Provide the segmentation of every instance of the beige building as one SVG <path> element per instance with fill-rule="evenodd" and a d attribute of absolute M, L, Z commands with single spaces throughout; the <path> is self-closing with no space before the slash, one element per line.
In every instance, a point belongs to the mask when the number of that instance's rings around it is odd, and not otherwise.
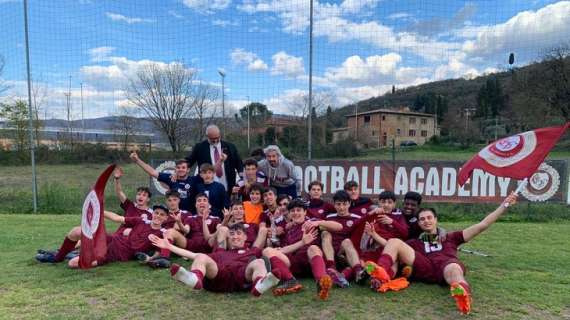
<path fill-rule="evenodd" d="M 393 139 L 397 147 L 410 141 L 414 142 L 418 145 L 422 145 L 434 135 L 440 135 L 436 127 L 436 122 L 435 115 L 410 111 L 409 108 L 403 108 L 399 110 L 385 109 L 379 109 L 351 115 L 347 115 L 348 124 L 348 128 L 340 128 L 333 131 L 333 142 L 340 140 L 348 136 L 353 137 L 358 136 L 358 141 L 366 148 L 378 148 L 390 146 Z"/>

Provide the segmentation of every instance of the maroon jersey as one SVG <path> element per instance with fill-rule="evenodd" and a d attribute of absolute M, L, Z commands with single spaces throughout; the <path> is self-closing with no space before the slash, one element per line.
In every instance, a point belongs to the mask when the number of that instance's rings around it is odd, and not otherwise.
<path fill-rule="evenodd" d="M 307 210 L 307 216 L 318 219 L 325 219 L 325 218 L 329 213 L 333 213 L 337 212 L 333 205 L 320 199 L 310 199 L 309 206 Z"/>
<path fill-rule="evenodd" d="M 149 208 L 145 209 L 138 208 L 131 200 L 127 199 L 119 205 L 124 211 L 124 217 L 140 217 L 146 220 L 152 220 L 152 209 Z M 121 234 L 122 236 L 124 230 L 128 228 L 123 222 L 118 228 L 115 232 L 115 234 Z"/>
<path fill-rule="evenodd" d="M 341 216 L 336 213 L 326 215 L 326 221 L 332 221 L 340 223 L 342 226 L 342 230 L 334 232 L 330 232 L 332 236 L 332 245 L 336 253 L 340 248 L 342 241 L 350 237 L 354 226 L 358 224 L 358 222 L 362 216 L 354 214 L 350 214 L 346 216 Z"/>
<path fill-rule="evenodd" d="M 408 226 L 408 239 L 412 239 L 417 238 L 423 232 L 419 226 L 417 217 L 414 215 L 409 216 L 404 214 L 404 218 Z"/>
<path fill-rule="evenodd" d="M 186 237 L 190 239 L 204 239 L 203 228 L 203 218 L 197 215 L 195 216 L 189 216 L 185 219 L 183 223 L 190 226 L 190 232 Z M 218 217 L 209 215 L 206 220 L 206 223 L 210 232 L 210 233 L 214 233 L 218 224 L 220 223 L 220 219 Z"/>
<path fill-rule="evenodd" d="M 356 200 L 351 200 L 349 211 L 351 213 L 359 215 L 366 215 L 369 210 L 370 210 L 370 206 L 374 203 L 368 198 L 364 197 L 360 197 Z"/>
<path fill-rule="evenodd" d="M 284 243 L 282 243 L 282 247 L 287 246 L 295 243 L 302 240 L 302 239 L 304 232 L 302 228 L 303 223 L 299 224 L 294 224 L 288 229 L 286 229 L 284 237 Z M 321 241 L 320 242 L 320 238 L 316 238 L 313 242 L 302 247 L 303 248 L 307 248 L 311 245 L 316 244 L 314 245 L 319 245 Z M 318 221 L 318 219 L 310 219 L 306 216 L 305 221 Z"/>
<path fill-rule="evenodd" d="M 404 240 L 408 239 L 408 228 L 407 224 L 403 215 L 400 211 L 394 211 L 386 216 L 390 217 L 394 221 L 389 225 L 382 224 L 378 221 L 374 220 L 374 226 L 377 233 L 383 238 L 387 240 L 393 238 L 398 238 Z"/>
<path fill-rule="evenodd" d="M 204 288 L 211 291 L 220 292 L 230 292 L 243 290 L 248 288 L 250 285 L 246 279 L 245 275 L 245 271 L 249 263 L 256 258 L 260 258 L 262 254 L 262 250 L 256 247 L 248 248 L 232 249 L 226 250 L 218 247 L 213 253 L 207 254 L 216 262 L 218 269 L 218 273 L 214 279 L 204 278 Z"/>
<path fill-rule="evenodd" d="M 176 214 L 180 213 L 181 217 L 181 221 L 183 222 L 191 215 L 188 211 L 184 210 L 179 210 L 175 212 L 169 212 L 169 216 L 168 216 L 167 220 L 163 225 L 165 229 L 167 229 L 174 228 L 176 221 L 170 215 L 172 214 Z"/>
<path fill-rule="evenodd" d="M 246 240 L 246 247 L 252 247 L 257 237 L 258 231 L 259 228 L 257 224 L 244 224 L 244 226 L 246 230 L 247 239 Z"/>
<path fill-rule="evenodd" d="M 126 217 L 124 224 L 127 228 L 133 228 L 127 237 L 116 233 L 112 235 L 108 235 L 108 250 L 106 258 L 106 262 L 119 261 L 126 261 L 131 259 L 136 252 L 149 252 L 154 247 L 148 237 L 151 233 L 162 238 L 162 234 L 165 229 L 153 229 L 150 222 L 139 217 Z"/>

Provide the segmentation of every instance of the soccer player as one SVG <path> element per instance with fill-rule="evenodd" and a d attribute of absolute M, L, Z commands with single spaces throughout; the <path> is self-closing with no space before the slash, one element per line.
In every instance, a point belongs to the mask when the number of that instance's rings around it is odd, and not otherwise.
<path fill-rule="evenodd" d="M 344 186 L 344 190 L 350 195 L 351 204 L 348 212 L 362 216 L 367 214 L 371 207 L 373 203 L 369 198 L 360 196 L 359 184 L 355 181 L 348 181 Z"/>
<path fill-rule="evenodd" d="M 291 199 L 287 194 L 282 194 L 277 197 L 276 203 L 277 205 L 277 209 L 273 211 L 267 210 L 265 213 L 265 224 L 267 228 L 268 232 L 267 239 L 268 240 L 267 245 L 269 247 L 279 247 L 284 239 L 285 231 L 288 221 L 287 222 L 288 210 L 288 205 Z"/>
<path fill-rule="evenodd" d="M 224 187 L 221 183 L 214 181 L 215 173 L 215 169 L 213 165 L 208 163 L 205 163 L 200 166 L 199 174 L 203 181 L 203 183 L 197 184 L 197 193 L 204 193 L 208 197 L 211 208 L 211 214 L 217 217 L 221 220 L 223 217 L 222 209 L 229 208 L 230 204 L 228 195 Z"/>
<path fill-rule="evenodd" d="M 116 167 L 113 173 L 115 192 L 120 202 L 120 206 L 124 211 L 124 217 L 140 217 L 146 220 L 151 220 L 153 210 L 149 208 L 149 203 L 152 195 L 148 187 L 138 187 L 136 191 L 135 202 L 128 199 L 122 188 L 120 180 L 123 175 L 123 171 L 120 167 Z M 117 234 L 121 234 L 128 236 L 129 229 L 122 223 L 115 232 Z"/>
<path fill-rule="evenodd" d="M 104 212 L 105 218 L 115 222 L 123 224 L 132 229 L 127 237 L 120 234 L 107 235 L 107 253 L 105 258 L 101 261 L 96 261 L 93 266 L 100 266 L 110 262 L 132 260 L 137 252 L 146 252 L 152 250 L 152 244 L 149 239 L 149 235 L 162 235 L 163 231 L 162 224 L 168 219 L 168 211 L 163 205 L 155 205 L 153 208 L 152 220 L 147 221 L 140 217 L 124 217 L 109 211 Z M 67 253 L 74 249 L 76 244 L 81 238 L 81 226 L 77 226 L 72 229 L 65 238 L 60 248 L 56 253 L 44 251 L 44 254 L 38 254 L 35 258 L 40 262 L 44 262 L 55 263 L 63 261 Z M 79 257 L 75 257 L 68 262 L 69 267 L 74 268 L 79 268 Z"/>
<path fill-rule="evenodd" d="M 411 239 L 416 238 L 421 234 L 421 229 L 418 224 L 417 216 L 419 211 L 422 200 L 422 196 L 418 193 L 413 191 L 409 191 L 404 195 L 403 210 L 402 210 L 405 219 L 408 226 L 408 238 Z"/>
<path fill-rule="evenodd" d="M 307 215 L 311 218 L 324 219 L 327 214 L 331 213 L 335 213 L 335 207 L 331 204 L 322 200 L 323 188 L 323 184 L 319 181 L 313 181 L 308 185 L 310 199 L 309 200 L 309 205 L 307 211 Z"/>
<path fill-rule="evenodd" d="M 264 210 L 262 201 L 263 187 L 259 184 L 254 184 L 250 187 L 249 194 L 249 201 L 244 201 L 243 204 L 245 215 L 244 219 L 245 223 L 259 225 L 262 220 L 263 212 Z"/>
<path fill-rule="evenodd" d="M 362 217 L 358 215 L 349 212 L 350 198 L 346 191 L 340 190 L 335 193 L 333 197 L 335 212 L 326 216 L 325 220 L 337 222 L 342 225 L 342 229 L 334 232 L 323 231 L 321 234 L 323 251 L 326 261 L 327 272 L 333 280 L 334 284 L 341 288 L 345 288 L 349 286 L 348 280 L 355 274 L 361 274 L 363 269 L 360 262 L 357 252 L 350 238 L 353 229 L 358 223 Z M 342 254 L 346 256 L 349 267 L 345 268 L 342 273 L 339 273 L 336 268 L 335 256 L 338 256 Z"/>
<path fill-rule="evenodd" d="M 227 237 L 228 227 L 238 223 L 242 223 L 246 233 L 246 246 L 249 247 L 255 246 L 256 247 L 263 248 L 267 234 L 267 229 L 256 224 L 244 223 L 244 207 L 242 202 L 236 199 L 232 203 L 230 210 L 224 209 L 224 219 L 214 234 L 210 233 L 208 227 L 203 230 L 205 239 L 209 241 L 210 237 L 214 237 L 224 239 Z M 225 248 L 225 246 L 218 242 L 216 246 Z M 262 243 L 257 243 L 256 240 L 262 241 Z"/>
<path fill-rule="evenodd" d="M 192 194 L 196 192 L 197 185 L 202 182 L 201 176 L 193 176 L 189 175 L 189 168 L 187 160 L 183 159 L 175 161 L 176 168 L 174 176 L 167 172 L 160 173 L 152 167 L 139 158 L 137 152 L 132 152 L 130 155 L 131 160 L 133 161 L 146 172 L 149 176 L 154 178 L 165 185 L 171 190 L 176 191 L 179 193 L 181 201 L 180 206 L 181 209 L 194 212 L 194 201 Z"/>
<path fill-rule="evenodd" d="M 459 311 L 465 314 L 469 313 L 471 309 L 471 289 L 464 276 L 466 271 L 464 266 L 457 256 L 458 247 L 464 243 L 469 242 L 491 226 L 506 212 L 508 208 L 516 203 L 517 197 L 516 193 L 511 193 L 497 209 L 490 213 L 480 222 L 460 231 L 450 232 L 444 235 L 438 233 L 438 220 L 436 211 L 430 208 L 426 209 L 421 209 L 418 215 L 419 225 L 423 232 L 418 239 L 411 239 L 405 242 L 399 239 L 393 239 L 386 241 L 382 254 L 376 262 L 370 261 L 366 263 L 366 269 L 377 282 L 379 291 L 384 291 L 389 287 L 396 270 L 398 263 L 412 267 L 410 272 L 411 280 L 450 285 L 450 293 L 455 300 Z M 380 238 L 370 227 L 369 230 L 375 238 Z"/>
<path fill-rule="evenodd" d="M 265 248 L 264 255 L 274 262 L 276 258 L 290 267 L 292 274 L 296 276 L 305 276 L 310 269 L 313 276 L 317 283 L 318 297 L 323 300 L 327 299 L 333 283 L 331 278 L 326 272 L 322 251 L 318 246 L 320 240 L 318 235 L 319 229 L 330 231 L 340 231 L 343 226 L 336 222 L 312 219 L 306 218 L 306 204 L 304 200 L 298 198 L 291 201 L 288 206 L 290 219 L 291 217 L 292 226 L 286 230 L 285 240 L 281 248 Z M 290 279 L 281 279 L 286 281 Z"/>
<path fill-rule="evenodd" d="M 177 264 L 173 264 L 170 271 L 173 278 L 196 290 L 203 289 L 216 292 L 229 292 L 249 290 L 253 296 L 259 296 L 278 284 L 279 278 L 269 271 L 262 257 L 262 250 L 258 247 L 246 247 L 245 244 L 247 236 L 243 224 L 238 223 L 229 227 L 228 237 L 229 249 L 217 248 L 213 253 L 207 254 L 195 253 L 172 245 L 168 240 L 154 236 L 150 239 L 156 246 L 170 250 L 179 255 L 193 260 L 189 271 Z"/>
<path fill-rule="evenodd" d="M 214 246 L 215 242 L 214 238 L 206 240 L 203 231 L 203 222 L 209 229 L 210 233 L 214 233 L 221 220 L 215 216 L 209 215 L 210 211 L 210 207 L 207 195 L 200 192 L 196 197 L 196 206 L 197 214 L 194 216 L 187 216 L 183 221 L 181 214 L 173 215 L 177 228 L 171 228 L 167 230 L 163 236 L 180 248 L 185 248 L 190 251 L 198 253 L 207 252 L 211 252 Z M 159 267 L 163 268 L 170 267 L 170 251 L 163 248 L 160 252 L 160 258 L 152 259 L 151 267 Z"/>
<path fill-rule="evenodd" d="M 262 172 L 258 170 L 258 163 L 256 159 L 251 158 L 244 161 L 244 169 L 243 176 L 233 188 L 232 192 L 233 196 L 239 197 L 243 201 L 248 201 L 251 199 L 249 198 L 250 188 L 255 184 L 260 184 L 264 187 L 268 187 L 268 180 Z"/>

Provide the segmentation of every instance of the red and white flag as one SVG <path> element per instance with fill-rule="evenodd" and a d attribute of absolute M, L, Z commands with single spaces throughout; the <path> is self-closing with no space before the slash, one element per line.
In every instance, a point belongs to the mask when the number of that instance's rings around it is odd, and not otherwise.
<path fill-rule="evenodd" d="M 483 149 L 463 166 L 459 172 L 458 177 L 458 182 L 461 187 L 469 178 L 474 169 L 480 169 L 496 176 L 507 177 L 521 180 L 529 177 L 534 174 L 543 161 L 559 139 L 566 131 L 570 126 L 570 121 L 563 126 L 543 128 L 525 132 L 498 140 L 487 146 Z"/>
<path fill-rule="evenodd" d="M 94 261 L 99 261 L 105 258 L 107 252 L 106 233 L 104 223 L 104 192 L 106 184 L 116 165 L 110 165 L 99 177 L 91 191 L 87 195 L 83 205 L 81 225 L 82 234 L 81 237 L 81 246 L 79 263 L 80 269 L 86 269 L 91 268 Z"/>

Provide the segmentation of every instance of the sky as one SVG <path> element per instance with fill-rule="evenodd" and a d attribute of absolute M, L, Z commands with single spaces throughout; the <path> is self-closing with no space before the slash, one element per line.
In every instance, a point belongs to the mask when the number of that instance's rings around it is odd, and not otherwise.
<path fill-rule="evenodd" d="M 80 119 L 82 100 L 85 118 L 113 115 L 132 108 L 125 98 L 124 90 L 139 68 L 150 63 L 162 64 L 183 63 L 202 82 L 221 88 L 220 69 L 225 73 L 225 93 L 228 115 L 252 100 L 264 103 L 276 113 L 297 114 L 299 102 L 308 91 L 309 65 L 309 0 L 145 0 L 133 1 L 63 0 L 53 1 L 29 0 L 30 53 L 32 77 L 41 102 L 41 118 L 66 118 L 66 93 L 70 92 L 71 118 Z M 508 53 L 515 52 L 515 66 L 523 66 L 538 59 L 548 49 L 568 42 L 570 38 L 570 1 L 504 1 L 369 0 L 320 1 L 314 0 L 313 87 L 317 95 L 325 96 L 327 104 L 336 107 L 383 94 L 394 86 L 401 88 L 438 80 L 463 77 L 470 78 L 508 68 Z M 0 54 L 6 63 L 0 77 L 9 88 L 0 98 L 9 101 L 26 95 L 23 5 L 21 0 L 0 0 Z"/>

